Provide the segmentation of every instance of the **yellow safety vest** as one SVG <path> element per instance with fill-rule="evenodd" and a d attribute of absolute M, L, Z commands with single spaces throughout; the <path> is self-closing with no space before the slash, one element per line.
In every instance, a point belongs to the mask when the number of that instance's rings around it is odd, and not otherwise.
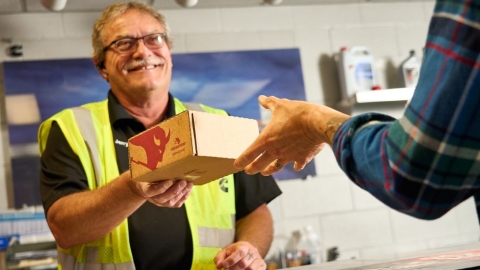
<path fill-rule="evenodd" d="M 38 136 L 40 155 L 44 151 L 52 122 L 57 122 L 74 152 L 79 157 L 87 177 L 89 188 L 93 190 L 106 184 L 119 176 L 115 149 L 108 111 L 108 100 L 91 103 L 82 106 L 64 110 L 51 117 L 40 125 Z M 216 269 L 213 259 L 216 254 L 223 248 L 234 241 L 235 231 L 235 195 L 233 174 L 201 186 L 194 186 L 192 191 L 185 203 L 186 211 L 191 230 L 193 242 L 193 251 L 192 270 Z M 106 236 L 93 242 L 67 249 L 58 247 L 58 255 L 59 269 L 115 269 L 128 270 L 135 269 L 129 243 L 127 218 L 121 224 Z M 184 104 L 175 98 L 175 110 L 177 114 L 187 109 L 192 110 L 195 106 L 207 112 L 226 115 L 225 111 L 200 104 Z"/>

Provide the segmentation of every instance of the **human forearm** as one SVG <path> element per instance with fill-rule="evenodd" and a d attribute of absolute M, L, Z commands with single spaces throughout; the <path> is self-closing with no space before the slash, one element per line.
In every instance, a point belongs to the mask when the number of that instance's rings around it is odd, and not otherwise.
<path fill-rule="evenodd" d="M 117 226 L 130 215 L 147 200 L 154 205 L 161 207 L 177 208 L 182 206 L 192 190 L 193 183 L 185 180 L 162 180 L 155 182 L 136 182 L 130 180 L 130 173 L 127 171 L 119 177 L 108 184 L 96 190 L 75 193 L 62 198 L 55 202 L 50 208 L 47 214 L 47 220 L 52 231 L 59 245 L 63 247 L 68 247 L 93 241 L 103 237 Z"/>
<path fill-rule="evenodd" d="M 269 250 L 273 239 L 273 221 L 269 210 L 266 204 L 264 204 L 248 215 L 236 222 L 236 226 L 235 241 L 244 241 L 248 242 L 252 245 L 258 249 L 258 253 L 263 257 L 265 257 Z"/>
<path fill-rule="evenodd" d="M 123 174 L 107 185 L 95 190 L 75 193 L 62 198 L 55 202 L 49 210 L 47 214 L 47 220 L 57 242 L 60 246 L 65 248 L 93 241 L 106 235 L 145 202 L 145 199 L 133 192 L 130 183 L 129 172 Z"/>
<path fill-rule="evenodd" d="M 332 146 L 335 134 L 339 128 L 344 122 L 350 118 L 350 116 L 335 110 L 326 106 L 318 105 L 312 105 L 308 119 L 304 126 L 308 127 L 312 127 L 310 132 L 311 136 L 317 135 L 320 140 Z"/>
<path fill-rule="evenodd" d="M 407 118 L 402 118 L 398 121 L 385 115 L 371 113 L 357 116 L 342 126 L 340 132 L 336 135 L 333 149 L 340 166 L 352 181 L 388 206 L 398 211 L 417 218 L 431 220 L 443 215 L 460 202 L 472 195 L 473 189 L 465 190 L 461 188 L 468 177 L 469 171 L 462 175 L 462 167 L 453 166 L 449 168 L 449 164 L 455 164 L 455 155 L 444 155 L 442 166 L 438 166 L 435 161 L 439 155 L 436 147 L 443 147 L 430 137 L 419 131 L 414 132 Z"/>

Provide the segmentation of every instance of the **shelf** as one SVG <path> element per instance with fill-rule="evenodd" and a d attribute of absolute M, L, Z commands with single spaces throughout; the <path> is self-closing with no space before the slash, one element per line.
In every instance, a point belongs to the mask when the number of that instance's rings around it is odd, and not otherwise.
<path fill-rule="evenodd" d="M 345 107 L 349 107 L 356 104 L 374 103 L 381 102 L 404 101 L 408 101 L 412 96 L 415 88 L 397 88 L 393 89 L 386 89 L 380 90 L 364 91 L 358 92 L 353 95 L 349 98 L 341 101 L 338 106 Z"/>
<path fill-rule="evenodd" d="M 15 243 L 8 246 L 6 250 L 2 251 L 3 261 L 0 261 L 0 269 L 45 269 L 45 270 L 58 268 L 57 257 L 57 245 L 55 241 L 47 241 L 43 242 L 23 244 Z M 4 264 L 4 268 L 2 268 L 2 263 Z"/>

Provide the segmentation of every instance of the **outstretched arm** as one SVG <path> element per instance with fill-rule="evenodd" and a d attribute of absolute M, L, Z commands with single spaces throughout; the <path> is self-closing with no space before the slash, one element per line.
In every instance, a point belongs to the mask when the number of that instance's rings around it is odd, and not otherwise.
<path fill-rule="evenodd" d="M 98 239 L 109 233 L 147 200 L 158 206 L 165 207 L 180 207 L 188 197 L 192 188 L 192 184 L 185 181 L 176 181 L 168 180 L 151 183 L 138 183 L 130 180 L 130 172 L 127 171 L 111 182 L 107 185 L 95 190 L 79 192 L 65 196 L 56 201 L 50 208 L 47 213 L 47 220 L 50 228 L 59 246 L 64 248 L 68 248 L 73 246 L 90 242 Z"/>
<path fill-rule="evenodd" d="M 398 120 L 388 116 L 372 112 L 348 118 L 326 107 L 305 104 L 303 108 L 297 102 L 281 101 L 272 97 L 267 103 L 263 96 L 260 100 L 261 104 L 272 110 L 273 118 L 258 138 L 236 161 L 235 165 L 240 169 L 245 167 L 246 172 L 250 173 L 264 169 L 262 173 L 275 173 L 275 159 L 281 165 L 286 161 L 295 161 L 298 170 L 321 149 L 322 142 L 331 145 L 339 165 L 351 180 L 390 207 L 408 215 L 424 219 L 438 218 L 466 199 L 480 192 L 480 178 L 478 157 L 480 150 L 480 125 L 476 124 L 480 116 L 480 74 L 478 70 L 480 48 L 475 41 L 480 39 L 480 30 L 470 25 L 480 22 L 480 8 L 474 1 L 458 0 L 437 1 L 427 37 L 420 76 L 415 92 L 402 117 Z"/>

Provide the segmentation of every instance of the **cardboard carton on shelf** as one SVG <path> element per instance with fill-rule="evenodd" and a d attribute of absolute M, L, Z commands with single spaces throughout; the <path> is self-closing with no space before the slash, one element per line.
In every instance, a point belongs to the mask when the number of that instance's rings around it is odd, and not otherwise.
<path fill-rule="evenodd" d="M 187 179 L 197 185 L 201 185 L 239 171 L 233 165 L 234 160 L 255 140 L 259 133 L 258 124 L 256 120 L 231 116 L 220 115 L 197 111 L 191 111 L 187 110 L 158 124 L 139 134 L 129 139 L 128 145 L 130 170 L 132 181 L 151 182 L 169 179 Z"/>

